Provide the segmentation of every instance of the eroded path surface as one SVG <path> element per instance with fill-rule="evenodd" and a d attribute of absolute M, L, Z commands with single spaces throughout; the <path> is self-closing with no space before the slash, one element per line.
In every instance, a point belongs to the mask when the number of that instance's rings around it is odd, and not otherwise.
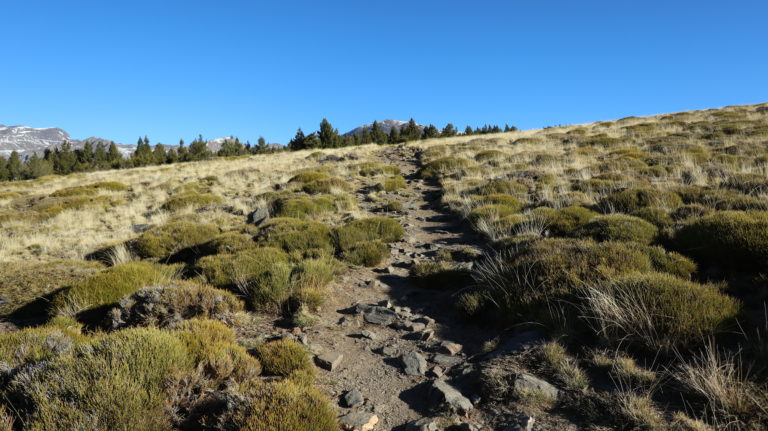
<path fill-rule="evenodd" d="M 306 340 L 315 354 L 340 354 L 344 357 L 332 371 L 320 371 L 319 383 L 333 399 L 338 400 L 341 413 L 358 412 L 375 413 L 379 420 L 375 430 L 403 429 L 408 422 L 430 415 L 427 393 L 429 383 L 443 373 L 456 377 L 466 371 L 468 356 L 477 351 L 484 338 L 478 329 L 458 321 L 454 309 L 457 289 L 467 280 L 455 280 L 456 285 L 434 286 L 442 289 L 426 289 L 415 286 L 408 278 L 408 270 L 413 261 L 432 259 L 438 250 L 471 247 L 480 250 L 481 242 L 456 219 L 439 209 L 439 189 L 417 178 L 418 162 L 415 149 L 404 147 L 385 148 L 379 155 L 381 162 L 398 166 L 407 181 L 407 188 L 398 194 L 404 210 L 387 216 L 396 217 L 405 228 L 406 234 L 403 241 L 391 244 L 391 256 L 377 268 L 363 268 L 350 271 L 332 286 L 331 298 L 320 313 L 321 322 L 306 333 Z M 400 357 L 415 351 L 427 360 L 426 373 L 410 376 L 405 374 Z M 370 304 L 380 304 L 391 312 L 385 312 L 384 320 L 396 313 L 391 325 L 366 322 L 366 306 Z M 356 388 L 365 400 L 362 406 L 347 408 L 342 396 Z M 373 212 L 376 205 L 366 199 L 368 191 L 363 189 L 356 193 L 364 210 Z M 452 355 L 442 344 L 445 340 L 463 346 L 462 351 Z"/>

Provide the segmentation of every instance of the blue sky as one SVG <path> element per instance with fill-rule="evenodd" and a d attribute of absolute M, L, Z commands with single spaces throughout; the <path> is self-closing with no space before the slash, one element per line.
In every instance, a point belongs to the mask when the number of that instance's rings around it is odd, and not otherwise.
<path fill-rule="evenodd" d="M 445 1 L 199 1 L 4 1 L 0 5 L 0 124 L 63 128 L 76 138 L 99 136 L 130 144 L 140 135 L 169 145 L 201 134 L 207 138 L 235 135 L 254 143 L 260 134 L 272 142 L 287 142 L 299 127 L 311 132 L 325 116 L 342 132 L 372 120 L 413 118 L 422 123 L 466 125 L 508 124 L 529 128 L 768 101 L 768 34 L 765 30 L 768 1 Z"/>

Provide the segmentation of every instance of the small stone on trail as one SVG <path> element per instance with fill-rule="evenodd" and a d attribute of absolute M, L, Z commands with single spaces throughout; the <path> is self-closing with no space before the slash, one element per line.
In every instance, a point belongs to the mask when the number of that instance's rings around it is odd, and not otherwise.
<path fill-rule="evenodd" d="M 419 338 L 423 341 L 428 341 L 433 338 L 434 334 L 434 330 L 430 329 L 427 329 L 419 333 Z"/>
<path fill-rule="evenodd" d="M 320 367 L 329 371 L 334 371 L 340 364 L 343 358 L 343 355 L 339 353 L 334 353 L 326 353 L 319 355 L 315 358 L 317 363 Z"/>
<path fill-rule="evenodd" d="M 385 270 L 386 273 L 390 274 L 394 274 L 396 272 L 396 268 L 392 266 L 388 266 Z"/>
<path fill-rule="evenodd" d="M 417 352 L 410 352 L 401 356 L 400 360 L 404 371 L 406 375 L 412 376 L 419 375 L 423 375 L 426 373 L 427 365 L 426 359 L 422 355 Z"/>
<path fill-rule="evenodd" d="M 378 416 L 372 413 L 364 412 L 352 412 L 340 418 L 340 422 L 344 430 L 349 431 L 372 431 L 379 420 Z"/>
<path fill-rule="evenodd" d="M 516 391 L 525 392 L 536 392 L 550 399 L 557 399 L 559 394 L 559 390 L 549 383 L 529 374 L 521 373 L 516 375 L 514 382 L 514 387 Z"/>
<path fill-rule="evenodd" d="M 429 418 L 422 418 L 408 423 L 406 427 L 406 431 L 439 431 L 439 427 L 436 420 Z"/>
<path fill-rule="evenodd" d="M 382 354 L 388 356 L 394 356 L 398 353 L 398 349 L 394 346 L 386 346 L 381 349 Z"/>
<path fill-rule="evenodd" d="M 434 366 L 430 371 L 430 375 L 433 377 L 439 378 L 443 376 L 445 374 L 444 373 L 443 369 L 439 366 Z"/>
<path fill-rule="evenodd" d="M 397 316 L 395 312 L 387 308 L 382 307 L 378 306 L 374 306 L 364 313 L 364 318 L 367 323 L 376 324 L 386 326 L 392 323 Z"/>
<path fill-rule="evenodd" d="M 455 388 L 443 380 L 434 380 L 429 389 L 429 399 L 433 407 L 437 409 L 446 409 L 457 412 L 460 414 L 467 414 L 473 407 L 471 401 L 465 397 Z"/>
<path fill-rule="evenodd" d="M 392 304 L 390 300 L 381 300 L 383 301 L 379 301 L 377 305 L 383 307 L 388 308 L 392 308 L 393 305 Z"/>
<path fill-rule="evenodd" d="M 447 341 L 443 341 L 440 345 L 440 352 L 446 354 L 453 356 L 457 355 L 463 349 L 462 345 L 455 343 Z"/>
<path fill-rule="evenodd" d="M 362 336 L 366 338 L 371 340 L 375 340 L 377 337 L 377 336 L 374 332 L 367 330 L 363 330 L 361 333 Z"/>
<path fill-rule="evenodd" d="M 462 362 L 462 358 L 454 356 L 447 355 L 441 354 L 435 354 L 432 360 L 435 364 L 437 364 L 449 367 L 456 365 Z"/>
<path fill-rule="evenodd" d="M 361 393 L 358 389 L 352 389 L 345 394 L 343 398 L 346 408 L 354 408 L 363 405 L 364 399 Z"/>

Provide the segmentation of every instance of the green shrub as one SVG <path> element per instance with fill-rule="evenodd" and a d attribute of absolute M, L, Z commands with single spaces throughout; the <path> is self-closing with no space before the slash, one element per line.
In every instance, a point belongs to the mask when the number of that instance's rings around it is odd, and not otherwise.
<path fill-rule="evenodd" d="M 662 247 L 658 246 L 645 245 L 637 243 L 625 243 L 625 246 L 631 249 L 639 251 L 649 258 L 653 270 L 674 275 L 686 279 L 690 278 L 692 274 L 697 271 L 697 265 L 690 259 L 676 252 L 666 250 Z"/>
<path fill-rule="evenodd" d="M 333 200 L 325 197 L 317 197 L 315 198 L 305 197 L 278 198 L 272 205 L 276 217 L 309 218 L 317 216 L 326 213 L 335 211 L 336 207 Z"/>
<path fill-rule="evenodd" d="M 264 373 L 269 375 L 280 376 L 289 378 L 298 372 L 308 373 L 314 376 L 315 369 L 305 348 L 296 342 L 286 339 L 275 341 L 263 344 L 256 349 L 256 354 L 261 362 Z"/>
<path fill-rule="evenodd" d="M 398 175 L 393 177 L 384 179 L 383 181 L 378 184 L 378 188 L 386 192 L 394 192 L 401 189 L 406 188 L 406 182 L 403 177 Z"/>
<path fill-rule="evenodd" d="M 553 236 L 571 236 L 574 230 L 588 222 L 599 215 L 599 214 L 586 208 L 578 206 L 563 207 L 565 208 L 556 209 L 541 207 L 532 210 L 532 213 L 543 219 L 547 228 Z"/>
<path fill-rule="evenodd" d="M 466 315 L 471 313 L 486 318 L 494 318 L 505 322 L 533 318 L 561 300 L 576 302 L 578 294 L 584 285 L 589 285 L 624 274 L 650 271 L 652 267 L 650 260 L 645 254 L 622 243 L 607 242 L 599 243 L 590 240 L 568 239 L 543 239 L 518 245 L 516 250 L 501 252 L 476 264 L 473 274 L 476 284 L 475 292 L 480 295 L 467 303 L 478 306 L 478 299 L 483 299 L 479 304 L 483 305 L 482 313 L 469 310 L 462 310 Z"/>
<path fill-rule="evenodd" d="M 403 208 L 402 202 L 394 200 L 393 201 L 389 201 L 383 204 L 381 208 L 382 211 L 390 212 L 394 212 L 401 211 Z"/>
<path fill-rule="evenodd" d="M 170 257 L 182 250 L 197 247 L 213 239 L 219 234 L 219 230 L 215 225 L 206 223 L 196 223 L 185 221 L 176 221 L 152 228 L 143 233 L 136 241 L 136 249 L 140 256 L 146 258 L 157 258 L 162 259 Z"/>
<path fill-rule="evenodd" d="M 291 178 L 288 182 L 310 183 L 314 181 L 327 179 L 331 177 L 328 174 L 323 172 L 310 171 L 306 171 L 298 174 Z"/>
<path fill-rule="evenodd" d="M 9 262 L 3 264 L 3 269 L 0 273 L 0 295 L 3 299 L 0 303 L 0 316 L 32 317 L 46 314 L 48 305 L 45 297 L 63 288 L 70 287 L 82 279 L 101 271 L 105 267 L 98 262 L 70 260 L 57 260 L 43 263 L 35 262 Z"/>
<path fill-rule="evenodd" d="M 671 218 L 675 221 L 686 221 L 690 219 L 704 216 L 710 214 L 713 210 L 710 208 L 703 205 L 697 204 L 687 204 L 678 208 L 671 213 Z"/>
<path fill-rule="evenodd" d="M 645 207 L 661 207 L 670 209 L 674 209 L 682 205 L 683 202 L 679 195 L 671 191 L 648 187 L 639 187 L 637 188 L 631 188 L 605 197 L 598 205 L 603 208 L 611 208 L 619 212 L 630 213 Z"/>
<path fill-rule="evenodd" d="M 468 271 L 457 269 L 456 265 L 451 262 L 442 260 L 435 261 L 426 261 L 413 263 L 409 271 L 409 276 L 415 284 L 423 288 L 440 290 L 451 289 L 465 282 L 468 277 Z"/>
<path fill-rule="evenodd" d="M 71 287 L 56 294 L 52 302 L 52 312 L 56 314 L 73 315 L 77 314 L 79 319 L 83 316 L 83 312 L 91 311 L 97 308 L 111 308 L 123 297 L 129 295 L 145 287 L 162 283 L 170 279 L 172 271 L 172 267 L 146 262 L 131 262 L 111 267 L 101 272 L 84 279 Z M 84 316 L 87 321 L 90 316 Z"/>
<path fill-rule="evenodd" d="M 198 318 L 223 319 L 243 309 L 241 301 L 230 292 L 186 281 L 175 281 L 142 289 L 120 300 L 119 306 L 110 312 L 111 324 L 112 328 L 131 326 L 152 326 L 165 327 L 180 321 Z"/>
<path fill-rule="evenodd" d="M 474 208 L 468 215 L 469 220 L 473 223 L 476 223 L 480 220 L 495 220 L 514 215 L 519 212 L 519 206 L 512 206 L 504 204 L 486 204 Z"/>
<path fill-rule="evenodd" d="M 699 343 L 704 339 L 725 329 L 732 325 L 740 311 L 739 301 L 720 293 L 715 287 L 683 280 L 668 274 L 648 273 L 631 275 L 617 279 L 591 291 L 584 311 L 598 332 L 613 342 L 630 343 L 654 352 L 661 350 L 667 353 Z"/>
<path fill-rule="evenodd" d="M 472 161 L 463 158 L 453 157 L 444 157 L 429 162 L 423 166 L 419 174 L 421 178 L 428 179 L 433 179 L 445 176 L 465 168 L 472 166 Z"/>
<path fill-rule="evenodd" d="M 378 240 L 385 243 L 390 243 L 400 240 L 404 235 L 404 229 L 396 220 L 385 217 L 371 217 L 352 221 L 343 226 L 339 227 L 334 230 L 334 239 L 338 248 L 342 252 L 348 250 L 353 246 L 361 242 L 366 242 Z"/>
<path fill-rule="evenodd" d="M 768 212 L 758 211 L 749 212 L 733 211 L 722 211 L 692 220 L 677 231 L 674 237 L 674 244 L 677 250 L 693 257 L 698 261 L 702 263 L 752 271 L 761 271 L 768 262 Z"/>
<path fill-rule="evenodd" d="M 269 247 L 262 247 L 236 254 L 223 254 L 204 257 L 198 260 L 196 266 L 205 279 L 214 286 L 240 290 L 246 298 L 249 306 L 254 309 L 276 309 L 288 298 L 291 270 L 288 255 L 280 249 Z"/>
<path fill-rule="evenodd" d="M 216 204 L 220 204 L 224 201 L 220 196 L 208 193 L 184 192 L 184 193 L 173 195 L 166 200 L 161 207 L 163 210 L 174 212 L 186 208 L 201 208 Z"/>
<path fill-rule="evenodd" d="M 25 328 L 17 331 L 0 333 L 0 361 L 14 368 L 20 365 L 52 359 L 73 349 L 79 344 L 85 342 L 87 338 L 80 333 L 79 325 L 68 328 L 61 328 L 51 325 L 37 327 Z"/>
<path fill-rule="evenodd" d="M 333 178 L 320 179 L 307 183 L 306 182 L 302 188 L 303 191 L 310 194 L 334 194 L 351 190 L 350 184 L 341 178 Z"/>
<path fill-rule="evenodd" d="M 527 195 L 529 191 L 528 186 L 512 180 L 493 180 L 482 186 L 478 191 L 480 194 L 487 195 L 499 194 L 522 195 Z"/>
<path fill-rule="evenodd" d="M 384 165 L 377 163 L 365 163 L 360 165 L 358 173 L 362 176 L 374 176 L 383 174 L 392 175 L 400 175 L 401 172 L 399 167 L 392 165 Z"/>
<path fill-rule="evenodd" d="M 354 265 L 359 265 L 369 267 L 373 267 L 379 265 L 390 253 L 389 247 L 385 244 L 379 241 L 372 241 L 370 242 L 362 242 L 355 245 L 343 252 L 342 256 L 343 260 Z"/>
<path fill-rule="evenodd" d="M 499 204 L 514 208 L 516 208 L 516 212 L 522 210 L 522 205 L 518 199 L 508 194 L 503 194 L 499 193 L 497 194 L 493 194 L 477 196 L 477 200 L 484 203 L 489 204 Z M 473 199 L 474 197 L 477 195 L 473 195 Z"/>
<path fill-rule="evenodd" d="M 273 218 L 259 231 L 258 242 L 263 245 L 280 248 L 290 253 L 293 252 L 305 253 L 317 250 L 328 253 L 333 253 L 334 247 L 330 229 L 325 225 L 321 223 L 301 220 L 293 218 Z"/>
<path fill-rule="evenodd" d="M 92 195 L 96 194 L 100 191 L 113 191 L 117 192 L 122 191 L 128 191 L 129 187 L 122 183 L 114 181 L 110 182 L 98 182 L 82 186 L 70 187 L 57 190 L 49 195 L 53 197 L 63 197 L 83 195 Z"/>
<path fill-rule="evenodd" d="M 658 228 L 646 221 L 640 218 L 623 214 L 612 214 L 593 218 L 592 220 L 574 231 L 574 235 L 578 237 L 590 237 L 598 241 L 632 241 L 644 244 L 649 244 L 654 241 L 658 234 Z"/>
<path fill-rule="evenodd" d="M 661 229 L 669 226 L 673 224 L 673 220 L 672 218 L 666 209 L 658 207 L 646 207 L 633 211 L 631 215 L 645 220 Z"/>
<path fill-rule="evenodd" d="M 39 217 L 44 219 L 53 217 L 67 210 L 74 210 L 93 207 L 99 207 L 106 208 L 111 207 L 121 202 L 121 200 L 113 198 L 109 196 L 91 196 L 75 195 L 77 196 L 53 197 L 46 197 L 32 201 L 28 208 L 38 213 Z"/>
<path fill-rule="evenodd" d="M 231 254 L 251 250 L 257 247 L 252 235 L 238 232 L 226 232 L 216 236 L 212 239 L 201 246 L 201 250 L 206 254 Z"/>
<path fill-rule="evenodd" d="M 480 163 L 488 161 L 497 161 L 505 159 L 507 156 L 506 154 L 500 151 L 496 150 L 486 150 L 480 152 L 475 155 L 475 160 Z"/>
<path fill-rule="evenodd" d="M 337 260 L 331 257 L 319 257 L 321 258 L 306 259 L 298 263 L 292 276 L 292 285 L 293 291 L 291 297 L 298 304 L 307 306 L 311 310 L 316 310 L 327 298 L 326 286 L 333 280 L 335 276 L 343 272 L 343 268 Z"/>

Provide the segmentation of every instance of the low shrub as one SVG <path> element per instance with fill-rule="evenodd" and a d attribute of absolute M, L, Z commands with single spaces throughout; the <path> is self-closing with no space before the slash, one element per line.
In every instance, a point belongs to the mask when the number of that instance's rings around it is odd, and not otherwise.
<path fill-rule="evenodd" d="M 443 177 L 469 167 L 472 166 L 472 161 L 463 158 L 453 157 L 443 157 L 429 162 L 423 166 L 419 173 L 420 177 L 426 179 L 435 179 L 441 177 Z"/>
<path fill-rule="evenodd" d="M 305 348 L 292 340 L 283 339 L 276 341 L 270 342 L 260 345 L 256 350 L 256 354 L 262 365 L 265 374 L 290 378 L 298 372 L 314 375 L 315 369 Z"/>
<path fill-rule="evenodd" d="M 35 262 L 9 262 L 3 264 L 3 269 L 0 274 L 0 316 L 5 317 L 27 318 L 46 314 L 48 306 L 47 296 L 61 289 L 65 289 L 90 276 L 104 269 L 104 266 L 97 262 L 72 260 L 57 260 L 43 263 Z"/>
<path fill-rule="evenodd" d="M 508 156 L 506 154 L 500 151 L 496 150 L 485 150 L 480 152 L 475 155 L 475 160 L 480 163 L 490 161 L 499 161 L 504 159 Z"/>
<path fill-rule="evenodd" d="M 90 321 L 96 318 L 102 317 L 103 313 L 97 313 L 99 316 L 92 316 L 88 311 L 106 311 L 116 305 L 120 299 L 148 286 L 160 284 L 170 279 L 173 271 L 172 267 L 146 262 L 131 262 L 112 267 L 82 280 L 71 287 L 56 294 L 51 302 L 51 310 L 54 315 L 60 314 L 73 316 L 77 315 L 79 320 Z"/>
<path fill-rule="evenodd" d="M 336 211 L 336 206 L 333 200 L 325 197 L 318 197 L 314 198 L 306 197 L 291 197 L 278 199 L 272 204 L 273 212 L 276 217 L 309 218 L 317 216 L 326 213 Z"/>
<path fill-rule="evenodd" d="M 335 229 L 333 235 L 336 245 L 341 252 L 348 250 L 353 246 L 361 242 L 368 242 L 378 240 L 385 243 L 389 243 L 397 241 L 403 238 L 404 234 L 404 229 L 396 220 L 385 217 L 372 217 L 355 220 Z"/>
<path fill-rule="evenodd" d="M 292 277 L 292 288 L 291 299 L 299 305 L 294 304 L 292 308 L 299 308 L 302 304 L 311 310 L 316 310 L 327 298 L 326 286 L 333 280 L 335 276 L 343 273 L 343 267 L 337 260 L 331 257 L 319 257 L 321 258 L 305 259 L 297 264 Z"/>
<path fill-rule="evenodd" d="M 658 207 L 644 207 L 631 213 L 631 215 L 645 220 L 660 229 L 667 227 L 673 224 L 673 220 L 668 211 L 665 209 Z"/>
<path fill-rule="evenodd" d="M 166 259 L 183 250 L 188 249 L 193 249 L 215 238 L 219 233 L 219 229 L 215 225 L 207 223 L 195 223 L 187 221 L 176 221 L 152 228 L 143 233 L 137 240 L 135 246 L 136 250 L 141 257 L 150 258 Z"/>
<path fill-rule="evenodd" d="M 288 255 L 280 249 L 269 247 L 261 247 L 252 250 L 235 254 L 223 254 L 204 257 L 198 260 L 196 267 L 208 282 L 215 286 L 219 287 L 239 290 L 245 297 L 250 307 L 254 309 L 276 309 L 288 298 L 291 270 Z"/>
<path fill-rule="evenodd" d="M 64 329 L 55 325 L 49 325 L 22 329 L 17 331 L 0 333 L 0 362 L 14 368 L 20 365 L 49 360 L 70 351 L 88 339 L 80 333 L 80 328 L 76 321 L 69 327 Z"/>
<path fill-rule="evenodd" d="M 378 184 L 378 188 L 383 191 L 388 192 L 394 192 L 401 189 L 406 188 L 407 185 L 405 179 L 400 175 L 385 179 Z"/>
<path fill-rule="evenodd" d="M 738 301 L 721 293 L 713 286 L 700 284 L 680 279 L 669 274 L 647 273 L 621 277 L 599 286 L 587 289 L 583 312 L 598 334 L 613 342 L 629 343 L 652 352 L 661 351 L 667 353 L 699 343 L 705 338 L 730 327 L 741 310 Z"/>
<path fill-rule="evenodd" d="M 400 175 L 401 171 L 399 167 L 392 165 L 384 165 L 377 163 L 364 163 L 359 166 L 358 174 L 362 176 L 373 176 L 385 174 L 388 175 Z"/>
<path fill-rule="evenodd" d="M 610 195 L 601 200 L 598 206 L 602 208 L 611 208 L 618 212 L 630 213 L 646 207 L 659 207 L 671 209 L 675 209 L 683 204 L 682 198 L 674 192 L 665 190 L 658 188 L 642 187 L 632 188 L 619 192 Z"/>
<path fill-rule="evenodd" d="M 608 242 L 599 243 L 589 240 L 552 238 L 526 242 L 510 250 L 504 251 L 476 263 L 472 275 L 476 286 L 474 291 L 478 296 L 465 298 L 460 307 L 471 305 L 473 309 L 465 308 L 460 309 L 466 315 L 505 322 L 537 317 L 536 313 L 547 312 L 547 306 L 557 305 L 560 301 L 577 302 L 580 289 L 586 284 L 592 284 L 621 275 L 637 272 L 646 272 L 652 269 L 651 261 L 645 254 L 622 243 Z"/>
<path fill-rule="evenodd" d="M 647 256 L 650 261 L 652 268 L 656 271 L 674 275 L 684 279 L 690 278 L 692 274 L 697 271 L 697 264 L 690 259 L 676 252 L 666 250 L 662 247 L 635 243 L 625 243 L 626 247 L 640 252 Z"/>
<path fill-rule="evenodd" d="M 659 233 L 656 227 L 650 223 L 640 218 L 623 214 L 612 214 L 593 218 L 591 221 L 578 228 L 574 231 L 574 235 L 578 237 L 589 237 L 599 241 L 631 241 L 643 244 L 649 244 L 655 240 Z"/>
<path fill-rule="evenodd" d="M 312 194 L 336 194 L 345 192 L 351 190 L 351 187 L 349 183 L 343 179 L 331 177 L 332 178 L 321 179 L 310 182 L 303 185 L 302 190 L 307 193 Z"/>
<path fill-rule="evenodd" d="M 528 186 L 512 180 L 494 180 L 487 183 L 478 189 L 478 193 L 485 195 L 499 194 L 522 195 L 527 195 L 529 191 Z"/>
<path fill-rule="evenodd" d="M 498 219 L 513 215 L 519 212 L 520 206 L 518 202 L 518 206 L 502 204 L 488 204 L 479 206 L 475 208 L 468 214 L 468 218 L 471 222 L 476 224 L 481 220 L 498 220 Z"/>
<path fill-rule="evenodd" d="M 379 241 L 373 241 L 358 243 L 342 253 L 342 259 L 354 265 L 359 265 L 369 267 L 373 267 L 379 265 L 390 253 L 389 247 L 385 244 Z"/>
<path fill-rule="evenodd" d="M 319 250 L 326 253 L 333 253 L 334 247 L 330 229 L 325 225 L 321 223 L 301 220 L 293 218 L 281 217 L 271 219 L 267 224 L 263 226 L 258 235 L 258 241 L 261 245 L 280 248 L 288 252 L 308 253 L 314 250 Z"/>
<path fill-rule="evenodd" d="M 423 288 L 443 290 L 452 289 L 460 286 L 468 281 L 469 275 L 468 271 L 464 269 L 460 269 L 452 262 L 441 260 L 431 261 L 416 262 L 411 265 L 409 272 L 409 276 L 415 284 Z"/>
<path fill-rule="evenodd" d="M 314 181 L 323 180 L 330 178 L 330 177 L 327 173 L 314 171 L 306 171 L 298 174 L 291 178 L 288 182 L 295 183 L 293 182 L 306 183 L 310 183 Z"/>
<path fill-rule="evenodd" d="M 82 186 L 70 187 L 57 190 L 49 195 L 53 197 L 62 197 L 82 195 L 92 195 L 96 194 L 100 191 L 107 191 L 118 192 L 131 190 L 128 186 L 120 182 L 111 181 L 109 182 L 98 182 Z"/>
<path fill-rule="evenodd" d="M 166 200 L 161 207 L 164 210 L 174 212 L 186 208 L 201 208 L 217 204 L 221 204 L 223 200 L 220 196 L 209 193 L 185 192 L 184 193 L 173 195 Z"/>
<path fill-rule="evenodd" d="M 522 205 L 518 199 L 513 196 L 506 194 L 496 193 L 498 194 L 492 194 L 476 196 L 477 201 L 487 204 L 498 204 L 505 205 L 509 207 L 516 208 L 516 212 L 522 210 Z M 471 197 L 475 198 L 475 194 Z"/>
<path fill-rule="evenodd" d="M 698 204 L 687 204 L 680 207 L 675 210 L 670 214 L 671 218 L 675 221 L 686 221 L 690 219 L 704 216 L 710 214 L 713 210 L 706 206 Z"/>
<path fill-rule="evenodd" d="M 735 211 L 722 211 L 692 220 L 679 229 L 675 234 L 673 242 L 677 250 L 692 257 L 698 261 L 705 264 L 754 271 L 762 270 L 768 261 L 768 212 L 758 211 L 747 212 Z"/>
<path fill-rule="evenodd" d="M 238 232 L 225 232 L 214 237 L 214 238 L 200 246 L 201 252 L 207 255 L 214 254 L 231 254 L 256 249 L 256 243 L 252 235 Z"/>
<path fill-rule="evenodd" d="M 555 209 L 544 207 L 535 208 L 532 212 L 542 219 L 546 227 L 552 236 L 571 236 L 574 230 L 588 222 L 599 215 L 599 214 L 586 208 L 578 206 L 570 206 L 562 208 Z"/>
<path fill-rule="evenodd" d="M 387 212 L 393 212 L 402 211 L 403 207 L 402 203 L 400 201 L 392 200 L 394 201 L 389 201 L 384 203 L 381 207 L 381 210 Z"/>
<path fill-rule="evenodd" d="M 167 327 L 183 320 L 198 318 L 223 319 L 234 313 L 243 309 L 242 304 L 232 293 L 207 286 L 184 281 L 175 281 L 160 285 L 144 288 L 120 300 L 119 306 L 110 311 L 110 327 L 115 328 L 134 326 L 148 326 Z"/>

